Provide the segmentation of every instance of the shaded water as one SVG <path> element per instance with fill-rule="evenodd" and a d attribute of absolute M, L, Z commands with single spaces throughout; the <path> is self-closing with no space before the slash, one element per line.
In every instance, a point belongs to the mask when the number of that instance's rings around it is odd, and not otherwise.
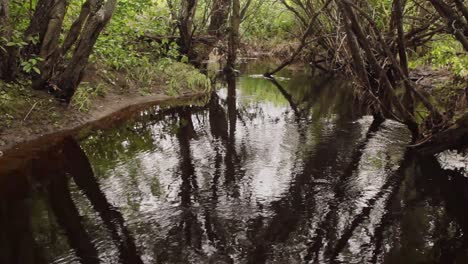
<path fill-rule="evenodd" d="M 0 160 L 0 263 L 468 263 L 468 214 L 464 208 L 468 198 L 468 180 L 455 173 L 441 169 L 435 158 L 422 160 L 404 153 L 409 134 L 405 127 L 390 121 L 379 123 L 355 110 L 349 87 L 332 77 L 314 78 L 296 75 L 287 76 L 274 83 L 254 75 L 246 75 L 218 82 L 217 92 L 210 99 L 187 106 L 147 109 L 125 124 L 111 130 L 99 131 L 78 142 L 72 138 L 66 138 L 56 144 L 31 151 L 19 151 Z M 264 72 L 250 64 L 245 71 L 254 74 Z"/>

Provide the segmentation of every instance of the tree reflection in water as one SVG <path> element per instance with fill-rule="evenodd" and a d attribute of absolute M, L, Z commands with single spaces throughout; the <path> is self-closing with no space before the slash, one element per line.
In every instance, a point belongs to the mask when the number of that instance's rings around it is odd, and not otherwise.
<path fill-rule="evenodd" d="M 405 152 L 404 147 L 409 136 L 405 128 L 388 121 L 382 123 L 353 110 L 353 105 L 349 104 L 350 89 L 331 78 L 294 77 L 290 80 L 227 76 L 220 91 L 215 92 L 206 104 L 146 110 L 135 119 L 115 129 L 95 133 L 79 143 L 70 137 L 32 154 L 24 152 L 21 159 L 9 159 L 8 154 L 0 162 L 16 161 L 19 166 L 3 166 L 0 171 L 1 223 L 4 228 L 0 232 L 0 263 L 225 263 L 467 263 L 467 246 L 468 219 L 464 205 L 467 201 L 467 180 L 453 172 L 442 170 L 435 159 L 422 159 Z"/>

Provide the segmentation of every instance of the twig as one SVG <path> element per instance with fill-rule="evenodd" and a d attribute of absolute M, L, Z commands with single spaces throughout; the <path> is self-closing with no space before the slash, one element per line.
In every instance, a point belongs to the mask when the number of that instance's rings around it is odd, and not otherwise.
<path fill-rule="evenodd" d="M 23 122 L 26 121 L 26 120 L 35 107 L 39 102 L 36 102 L 31 108 L 23 120 Z"/>

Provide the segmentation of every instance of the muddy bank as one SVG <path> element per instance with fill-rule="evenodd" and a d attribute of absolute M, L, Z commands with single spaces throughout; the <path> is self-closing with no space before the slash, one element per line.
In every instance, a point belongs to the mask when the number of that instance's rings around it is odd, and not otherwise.
<path fill-rule="evenodd" d="M 170 96 L 163 94 L 162 89 L 158 89 L 160 92 L 149 95 L 143 95 L 136 93 L 119 94 L 115 93 L 110 93 L 103 97 L 95 100 L 90 110 L 86 112 L 79 111 L 75 107 L 60 105 L 53 101 L 54 106 L 49 113 L 42 110 L 33 114 L 40 115 L 50 115 L 57 114 L 60 110 L 60 119 L 48 118 L 40 119 L 36 118 L 17 120 L 11 127 L 0 132 L 0 147 L 1 155 L 7 152 L 14 152 L 16 146 L 21 143 L 22 148 L 39 148 L 45 144 L 50 145 L 68 135 L 74 134 L 83 136 L 87 131 L 95 129 L 105 129 L 115 126 L 137 114 L 142 110 L 149 107 L 158 105 L 159 106 L 180 105 L 192 103 L 195 100 L 201 100 L 207 96 L 207 92 L 193 91 L 186 91 L 176 96 Z M 31 116 L 34 110 L 32 106 L 32 110 L 27 117 Z"/>

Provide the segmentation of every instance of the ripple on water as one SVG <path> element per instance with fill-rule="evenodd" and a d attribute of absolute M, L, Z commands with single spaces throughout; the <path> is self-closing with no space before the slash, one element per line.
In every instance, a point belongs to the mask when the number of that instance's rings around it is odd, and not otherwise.
<path fill-rule="evenodd" d="M 36 158 L 33 164 L 47 164 L 36 170 L 24 169 L 27 179 L 41 179 L 16 194 L 25 196 L 24 200 L 4 204 L 5 213 L 14 212 L 18 208 L 31 208 L 30 222 L 34 224 L 33 235 L 50 256 L 53 263 L 78 263 L 79 249 L 67 244 L 77 238 L 66 232 L 66 223 L 75 223 L 82 243 L 94 245 L 102 263 L 117 263 L 123 252 L 129 255 L 136 254 L 145 263 L 407 263 L 416 260 L 433 262 L 437 252 L 449 252 L 437 247 L 443 240 L 452 249 L 461 244 L 466 216 L 463 209 L 468 182 L 462 177 L 447 181 L 437 164 L 405 157 L 405 148 L 410 136 L 406 127 L 390 120 L 378 125 L 371 116 L 361 116 L 352 105 L 352 91 L 331 78 L 287 78 L 279 80 L 279 87 L 257 74 L 221 84 L 220 90 L 206 105 L 150 109 L 120 127 L 97 133 L 80 142 L 81 148 L 69 153 L 61 149 Z M 76 207 L 80 214 L 60 215 L 68 221 L 55 221 L 57 211 L 50 207 L 47 189 L 58 179 L 68 179 L 72 184 L 60 190 L 71 194 L 73 202 L 66 208 Z M 464 159 L 450 157 L 439 155 L 439 161 L 463 166 Z M 90 165 L 82 160 L 85 154 L 95 174 L 86 173 Z M 81 160 L 73 170 L 67 167 Z M 10 214 L 15 223 L 24 223 Z M 62 173 L 57 167 L 66 169 Z"/>

